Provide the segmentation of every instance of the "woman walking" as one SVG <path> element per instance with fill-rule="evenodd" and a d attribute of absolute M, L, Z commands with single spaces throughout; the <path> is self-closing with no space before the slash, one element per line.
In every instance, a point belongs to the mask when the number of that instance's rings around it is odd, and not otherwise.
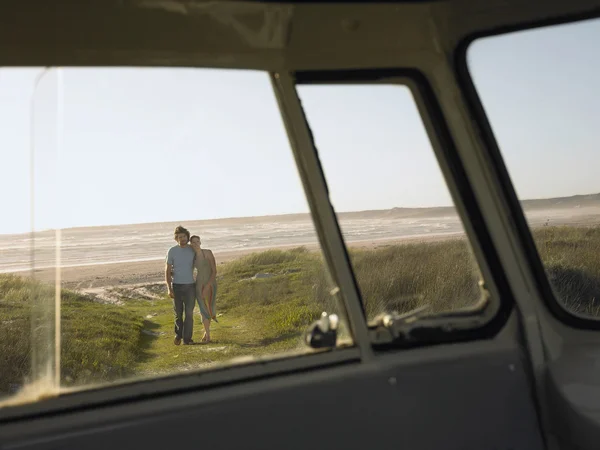
<path fill-rule="evenodd" d="M 215 309 L 216 289 L 217 288 L 216 279 L 217 272 L 215 259 L 211 250 L 201 248 L 201 241 L 199 236 L 195 235 L 190 238 L 190 244 L 196 254 L 194 265 L 197 270 L 196 281 L 196 297 L 200 310 L 205 331 L 202 342 L 207 343 L 211 341 L 210 334 L 210 325 L 211 319 L 217 322 Z"/>

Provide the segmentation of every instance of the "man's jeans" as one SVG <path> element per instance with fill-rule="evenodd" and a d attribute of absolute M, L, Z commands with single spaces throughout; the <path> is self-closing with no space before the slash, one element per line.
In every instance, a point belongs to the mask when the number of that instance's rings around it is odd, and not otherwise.
<path fill-rule="evenodd" d="M 173 303 L 175 319 L 175 335 L 180 338 L 183 338 L 184 343 L 188 342 L 192 339 L 193 329 L 193 312 L 195 305 L 195 284 L 175 284 L 174 282 L 173 287 L 174 296 Z M 185 318 L 184 315 L 184 309 L 185 311 Z"/>

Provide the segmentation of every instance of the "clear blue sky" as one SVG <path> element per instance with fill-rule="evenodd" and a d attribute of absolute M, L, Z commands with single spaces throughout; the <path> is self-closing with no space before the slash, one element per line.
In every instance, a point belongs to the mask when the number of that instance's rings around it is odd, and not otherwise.
<path fill-rule="evenodd" d="M 186 220 L 303 212 L 308 210 L 270 83 L 265 73 L 198 69 L 63 69 L 60 89 L 56 70 L 41 78 L 35 96 L 35 223 L 37 229 L 78 226 Z M 596 49 L 600 38 L 600 21 L 477 41 L 469 51 L 469 64 L 520 197 L 537 198 L 600 192 L 598 128 L 600 121 L 600 58 Z M 451 201 L 408 89 L 401 87 L 301 87 L 299 91 L 313 129 L 336 209 L 341 211 L 404 207 L 449 205 Z M 41 69 L 0 69 L 0 163 L 3 212 L 0 233 L 24 232 L 30 230 L 30 105 L 34 82 Z M 58 141 L 57 129 L 64 129 Z"/>

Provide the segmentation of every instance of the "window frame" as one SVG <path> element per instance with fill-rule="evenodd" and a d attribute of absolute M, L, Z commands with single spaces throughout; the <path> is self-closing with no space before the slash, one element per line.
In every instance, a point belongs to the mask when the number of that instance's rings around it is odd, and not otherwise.
<path fill-rule="evenodd" d="M 282 353 L 250 358 L 237 358 L 212 369 L 168 374 L 155 377 L 126 379 L 107 384 L 83 386 L 69 389 L 60 387 L 59 394 L 42 399 L 32 398 L 30 402 L 0 408 L 0 425 L 18 420 L 29 419 L 45 415 L 52 415 L 87 410 L 93 408 L 173 395 L 218 387 L 235 383 L 242 383 L 286 374 L 327 368 L 344 364 L 356 364 L 370 359 L 373 355 L 365 319 L 351 324 L 352 346 L 341 343 L 333 349 L 311 349 L 307 347 L 305 352 Z M 309 202 L 311 219 L 317 232 L 329 274 L 339 288 L 339 279 L 351 271 L 350 264 L 329 248 L 331 241 L 337 239 L 343 244 L 337 221 L 333 222 L 323 212 L 310 203 L 311 197 L 319 197 L 321 204 L 328 198 L 322 173 L 313 171 L 308 173 L 298 164 L 298 158 L 304 161 L 313 151 L 308 146 L 298 151 L 288 131 L 289 148 L 296 160 L 296 169 L 304 187 L 304 195 Z M 346 293 L 337 299 L 350 319 L 359 315 L 357 308 L 362 303 L 352 301 L 352 287 L 345 286 Z M 284 118 L 285 111 L 280 99 L 285 93 L 273 83 L 279 79 L 278 73 L 255 69 L 270 78 L 272 90 L 279 107 L 280 117 Z M 292 85 L 286 92 L 295 92 Z M 145 67 L 150 70 L 161 66 Z M 11 396 L 4 400 L 10 402 Z M 348 305 L 354 312 L 348 311 Z M 201 70 L 207 67 L 196 67 Z"/>
<path fill-rule="evenodd" d="M 600 18 L 600 12 L 595 13 L 583 13 L 527 23 L 516 26 L 502 27 L 484 32 L 470 34 L 459 41 L 454 54 L 453 67 L 458 84 L 464 95 L 465 102 L 473 115 L 481 131 L 481 137 L 486 158 L 491 161 L 490 168 L 498 181 L 498 185 L 513 220 L 515 234 L 524 257 L 530 268 L 533 281 L 543 303 L 553 317 L 571 328 L 576 328 L 586 330 L 600 330 L 600 318 L 596 319 L 569 311 L 559 300 L 545 272 L 545 267 L 535 244 L 532 232 L 528 224 L 509 173 L 480 96 L 473 81 L 468 64 L 468 51 L 471 45 L 479 39 L 504 36 L 522 31 L 530 31 L 562 25 L 572 24 Z"/>
<path fill-rule="evenodd" d="M 339 347 L 332 350 L 317 350 L 303 354 L 282 354 L 258 358 L 245 362 L 233 360 L 214 369 L 192 372 L 181 372 L 149 378 L 142 378 L 118 381 L 113 384 L 83 386 L 79 388 L 61 390 L 60 395 L 51 398 L 35 399 L 29 403 L 0 408 L 0 426 L 20 421 L 86 411 L 103 407 L 123 405 L 129 403 L 164 398 L 177 395 L 205 391 L 235 384 L 241 384 L 301 372 L 325 369 L 345 365 L 361 364 L 361 356 L 357 347 Z"/>
<path fill-rule="evenodd" d="M 311 131 L 309 126 L 296 89 L 294 76 L 289 73 L 271 73 L 271 81 L 295 160 L 297 168 L 311 212 L 317 235 L 329 272 L 335 287 L 341 294 L 340 302 L 344 305 L 347 320 L 355 343 L 359 348 L 363 361 L 372 359 L 373 355 L 367 327 L 367 321 L 357 282 L 353 272 L 348 253 L 334 209 L 330 201 L 327 184 Z"/>
<path fill-rule="evenodd" d="M 494 338 L 503 328 L 512 312 L 514 302 L 512 294 L 475 197 L 436 97 L 426 77 L 419 70 L 398 68 L 333 71 L 307 71 L 288 73 L 264 72 L 270 75 L 283 120 L 289 108 L 289 101 L 298 103 L 291 106 L 304 117 L 294 81 L 304 84 L 311 82 L 366 83 L 402 84 L 410 89 L 459 217 L 491 298 L 488 308 L 475 311 L 465 310 L 457 313 L 439 314 L 432 320 L 439 326 L 432 328 L 432 321 L 422 320 L 428 325 L 427 330 L 414 330 L 418 340 L 404 343 L 373 345 L 360 294 L 335 213 L 329 201 L 326 182 L 308 124 L 304 119 L 305 128 L 288 135 L 299 175 L 305 187 L 305 196 L 314 195 L 322 205 L 318 208 L 311 204 L 311 217 L 315 225 L 331 276 L 342 291 L 341 300 L 348 315 L 356 321 L 351 326 L 355 346 L 300 354 L 271 355 L 245 362 L 232 361 L 214 369 L 189 373 L 175 373 L 154 378 L 123 380 L 111 385 L 87 386 L 75 389 L 61 389 L 60 395 L 45 400 L 0 409 L 0 424 L 38 417 L 88 410 L 100 407 L 200 391 L 293 373 L 318 370 L 341 365 L 363 364 L 381 352 L 401 348 L 429 346 Z M 313 158 L 311 173 L 306 172 L 306 157 Z M 292 142 L 299 133 L 308 139 L 299 144 Z M 355 325 L 363 329 L 357 336 Z M 288 102 L 287 108 L 282 103 Z"/>
<path fill-rule="evenodd" d="M 407 87 L 411 93 L 426 131 L 437 162 L 462 224 L 476 263 L 484 281 L 482 286 L 487 292 L 490 301 L 481 308 L 477 305 L 473 308 L 447 313 L 435 314 L 418 320 L 411 332 L 419 339 L 377 344 L 371 339 L 373 347 L 377 352 L 400 348 L 409 348 L 493 338 L 503 327 L 507 321 L 514 305 L 513 296 L 488 230 L 452 138 L 447 124 L 434 92 L 425 75 L 417 69 L 397 68 L 374 69 L 295 71 L 294 76 L 297 85 L 372 84 L 401 85 Z M 358 289 L 359 298 L 363 305 L 360 289 Z"/>

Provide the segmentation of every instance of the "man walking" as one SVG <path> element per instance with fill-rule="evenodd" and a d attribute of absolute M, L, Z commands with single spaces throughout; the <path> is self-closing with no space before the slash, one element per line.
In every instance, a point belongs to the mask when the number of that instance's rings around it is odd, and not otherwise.
<path fill-rule="evenodd" d="M 182 338 L 184 345 L 193 344 L 192 338 L 193 332 L 193 312 L 195 304 L 195 284 L 193 276 L 193 268 L 195 253 L 192 247 L 188 245 L 190 233 L 185 227 L 177 226 L 174 232 L 174 239 L 178 244 L 169 249 L 166 260 L 166 265 L 165 274 L 169 297 L 173 298 L 173 303 L 175 319 L 175 332 L 174 345 L 181 345 Z"/>

